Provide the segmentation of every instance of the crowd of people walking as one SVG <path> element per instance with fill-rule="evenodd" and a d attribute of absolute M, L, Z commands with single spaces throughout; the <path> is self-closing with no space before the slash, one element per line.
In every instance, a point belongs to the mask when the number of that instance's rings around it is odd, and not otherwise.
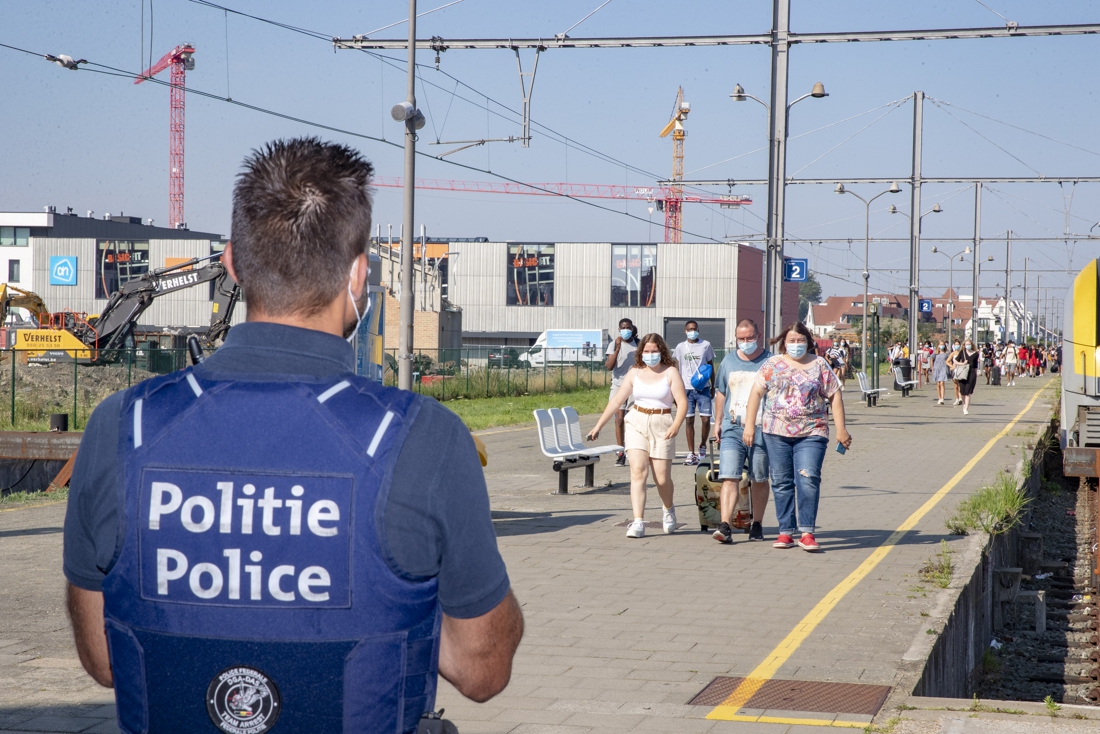
<path fill-rule="evenodd" d="M 587 438 L 595 440 L 605 425 L 614 419 L 618 444 L 624 447 L 615 463 L 630 466 L 633 519 L 628 525 L 627 538 L 645 537 L 646 482 L 651 474 L 663 504 L 662 529 L 671 534 L 677 528 L 671 471 L 679 429 L 687 427 L 688 449 L 684 465 L 695 466 L 706 456 L 708 438 L 718 443 L 721 520 L 712 537 L 729 544 L 743 475 L 747 473 L 752 521 L 746 521 L 750 541 L 764 540 L 763 519 L 770 495 L 774 500 L 779 527 L 774 547 L 821 550 L 815 536 L 822 467 L 828 446 L 830 414 L 836 430 L 837 451 L 844 453 L 853 441 L 846 428 L 842 392 L 853 361 L 851 344 L 836 337 L 820 351 L 810 330 L 802 323 L 789 324 L 770 344 L 776 351 L 769 352 L 755 321 L 743 319 L 735 329 L 736 345 L 714 368 L 715 352 L 711 343 L 701 338 L 697 321 L 685 323 L 685 339 L 672 349 L 656 332 L 641 337 L 630 319 L 621 320 L 617 337 L 607 348 L 606 368 L 613 373 L 610 401 Z M 898 341 L 886 352 L 890 361 L 909 359 L 917 379 L 936 386 L 936 404 L 944 406 L 950 381 L 953 402 L 967 416 L 980 376 L 991 386 L 1013 386 L 1018 377 L 1038 377 L 1060 371 L 1061 349 L 1057 346 L 993 343 L 976 344 L 969 336 L 935 343 L 926 339 L 911 356 L 907 346 Z M 700 434 L 695 433 L 695 417 L 700 417 Z"/>
<path fill-rule="evenodd" d="M 747 464 L 753 503 L 749 540 L 764 540 L 762 523 L 770 486 L 780 527 L 774 548 L 799 547 L 811 552 L 821 550 L 814 536 L 820 491 L 821 471 L 829 441 L 829 414 L 837 432 L 837 451 L 845 452 L 853 440 L 846 428 L 839 367 L 848 361 L 847 346 L 827 350 L 827 357 L 818 356 L 812 332 L 802 323 L 789 324 L 771 343 L 776 353 L 766 351 L 757 323 L 747 318 L 738 323 L 735 332 L 738 347 L 726 355 L 716 372 L 713 367 L 714 352 L 709 342 L 700 339 L 697 322 L 685 323 L 685 340 L 671 350 L 659 334 L 646 334 L 636 341 L 636 330 L 628 318 L 620 322 L 620 335 L 608 349 L 606 366 L 617 380 L 608 405 L 587 438 L 596 441 L 602 428 L 613 420 L 624 428 L 621 440 L 631 472 L 631 501 L 633 516 L 626 533 L 629 538 L 645 537 L 646 482 L 651 473 L 664 506 L 661 527 L 666 534 L 677 530 L 671 471 L 676 436 L 686 420 L 689 440 L 687 465 L 697 464 L 709 434 L 719 443 L 720 521 L 712 536 L 721 543 L 731 543 L 734 510 L 743 473 Z M 701 418 L 702 442 L 697 451 L 693 426 L 697 412 Z M 624 371 L 624 342 L 634 347 L 632 365 Z M 712 414 L 712 391 L 716 391 L 717 416 Z"/>

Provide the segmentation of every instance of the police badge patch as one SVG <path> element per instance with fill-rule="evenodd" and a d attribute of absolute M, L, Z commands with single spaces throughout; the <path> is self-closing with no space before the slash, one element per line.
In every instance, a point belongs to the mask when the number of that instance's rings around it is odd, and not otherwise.
<path fill-rule="evenodd" d="M 229 734 L 261 734 L 270 730 L 278 718 L 281 710 L 281 699 L 277 686 L 262 671 L 246 666 L 234 666 L 224 670 L 213 679 L 208 687 L 205 706 L 211 719 L 220 730 Z"/>

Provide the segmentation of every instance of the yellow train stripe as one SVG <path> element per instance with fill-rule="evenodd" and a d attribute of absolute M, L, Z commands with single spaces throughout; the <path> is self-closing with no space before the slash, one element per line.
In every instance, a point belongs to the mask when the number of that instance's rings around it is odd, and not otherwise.
<path fill-rule="evenodd" d="M 1084 369 L 1083 377 L 1095 377 L 1097 374 L 1095 349 L 1098 344 L 1098 279 L 1097 260 L 1093 259 L 1075 278 L 1073 285 L 1073 311 L 1072 336 L 1073 368 Z M 1086 352 L 1083 359 L 1079 358 L 1080 351 Z"/>
<path fill-rule="evenodd" d="M 737 713 L 778 670 L 786 662 L 809 635 L 837 605 L 843 597 L 873 570 L 917 523 L 926 516 L 1031 409 L 1042 392 L 1053 384 L 1055 380 L 1048 380 L 1032 397 L 1022 411 L 983 446 L 973 458 L 919 508 L 915 511 L 861 564 L 822 598 L 769 654 L 724 701 L 713 709 L 705 718 L 713 720 L 733 720 Z"/>

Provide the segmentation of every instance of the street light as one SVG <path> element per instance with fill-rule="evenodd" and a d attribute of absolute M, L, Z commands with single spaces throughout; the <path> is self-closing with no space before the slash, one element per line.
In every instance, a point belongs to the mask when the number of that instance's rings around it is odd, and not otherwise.
<path fill-rule="evenodd" d="M 865 251 L 863 277 L 864 285 L 861 349 L 861 369 L 870 376 L 867 370 L 866 360 L 868 350 L 867 337 L 867 314 L 869 295 L 869 216 L 871 203 L 879 197 L 888 193 L 900 193 L 901 189 L 895 181 L 890 188 L 877 194 L 868 200 L 852 191 L 846 189 L 842 183 L 838 183 L 834 191 L 838 194 L 850 194 L 861 200 L 865 205 L 866 214 L 865 219 Z"/>
<path fill-rule="evenodd" d="M 763 105 L 768 113 L 769 165 L 768 185 L 768 214 L 766 231 L 767 247 L 765 296 L 765 339 L 772 339 L 782 326 L 779 319 L 782 283 L 784 224 L 786 173 L 786 144 L 788 136 L 789 111 L 793 105 L 807 98 L 821 98 L 829 96 L 822 83 L 816 82 L 810 92 L 797 98 L 785 106 L 784 114 L 781 120 L 774 114 L 770 105 L 757 97 L 746 93 L 740 84 L 736 85 L 731 97 L 736 103 L 751 99 Z M 785 83 L 782 100 L 786 99 Z"/>
<path fill-rule="evenodd" d="M 950 254 L 940 251 L 937 247 L 933 246 L 930 251 L 935 254 L 940 254 L 949 258 L 950 264 L 948 318 L 947 343 L 950 344 L 952 340 L 953 312 L 954 308 L 953 273 L 953 266 L 956 256 L 960 262 L 965 262 L 964 254 L 970 254 L 972 249 L 968 246 L 962 251 L 954 254 Z"/>

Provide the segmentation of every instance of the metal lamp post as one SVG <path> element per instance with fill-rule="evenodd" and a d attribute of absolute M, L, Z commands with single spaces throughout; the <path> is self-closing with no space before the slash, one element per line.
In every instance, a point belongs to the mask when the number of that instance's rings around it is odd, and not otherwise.
<path fill-rule="evenodd" d="M 953 266 L 956 257 L 960 262 L 965 261 L 963 255 L 971 253 L 971 248 L 968 246 L 958 253 L 950 254 L 941 251 L 937 247 L 933 246 L 931 252 L 935 254 L 940 254 L 948 258 L 950 262 L 949 289 L 948 320 L 947 341 L 949 345 L 952 341 L 953 313 L 954 302 L 953 279 Z"/>
<path fill-rule="evenodd" d="M 877 194 L 868 200 L 852 191 L 846 189 L 843 184 L 838 183 L 835 189 L 836 194 L 851 194 L 857 198 L 865 204 L 865 251 L 863 275 L 864 287 L 861 347 L 861 368 L 865 374 L 869 374 L 867 370 L 867 323 L 869 292 L 869 223 L 870 205 L 877 198 L 888 193 L 898 193 L 902 191 L 896 182 L 891 184 L 890 188 Z"/>
<path fill-rule="evenodd" d="M 936 213 L 942 213 L 943 207 L 937 202 L 932 208 L 920 215 L 917 222 L 916 230 L 918 239 L 921 232 L 923 218 L 929 214 Z M 910 220 L 912 230 L 912 217 L 908 214 L 897 209 L 895 205 L 891 205 L 887 211 L 891 214 L 900 214 Z M 915 306 L 912 302 L 912 297 L 911 295 L 909 307 L 911 313 Z M 915 280 L 919 286 L 919 269 L 915 275 Z M 919 323 L 919 312 L 917 318 L 912 321 L 915 324 Z M 915 335 L 911 335 L 910 341 L 915 340 Z"/>
<path fill-rule="evenodd" d="M 978 291 L 975 287 L 972 298 L 972 330 L 971 337 L 977 344 L 978 340 L 978 312 L 979 306 Z M 980 275 L 980 259 L 976 251 L 971 259 L 973 271 L 974 284 L 977 285 Z M 990 255 L 985 258 L 985 262 L 994 262 L 994 257 Z M 965 261 L 966 257 L 960 256 L 959 261 Z"/>
<path fill-rule="evenodd" d="M 782 285 L 786 167 L 786 144 L 788 136 L 789 110 L 797 103 L 808 98 L 821 98 L 829 96 L 821 82 L 814 83 L 811 91 L 784 105 L 784 115 L 773 114 L 773 109 L 786 102 L 787 94 L 786 48 L 779 52 L 773 49 L 772 88 L 772 105 L 746 93 L 738 83 L 730 97 L 736 102 L 752 99 L 765 107 L 768 112 L 769 165 L 768 188 L 768 212 L 766 234 L 767 245 L 765 283 L 765 339 L 770 340 L 782 329 L 781 302 Z M 776 2 L 773 22 L 779 27 L 788 27 L 789 2 Z"/>

